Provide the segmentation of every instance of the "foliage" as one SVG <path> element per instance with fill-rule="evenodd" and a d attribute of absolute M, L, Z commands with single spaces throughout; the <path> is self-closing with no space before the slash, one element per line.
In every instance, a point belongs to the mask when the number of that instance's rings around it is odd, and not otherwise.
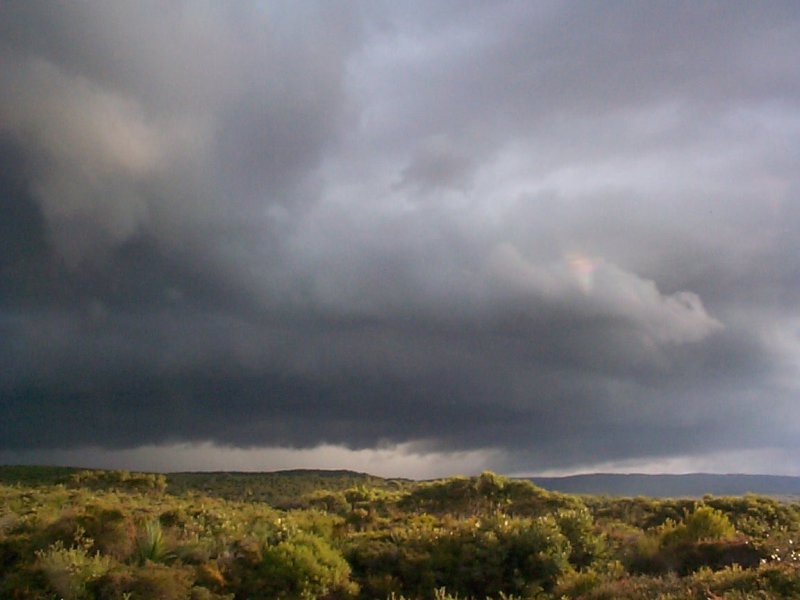
<path fill-rule="evenodd" d="M 159 520 L 149 520 L 144 524 L 143 531 L 137 536 L 136 551 L 136 556 L 139 563 L 143 564 L 147 562 L 160 563 L 164 563 L 172 560 L 175 556 L 175 552 L 169 548 L 163 533 Z"/>
<path fill-rule="evenodd" d="M 138 491 L 160 493 L 165 491 L 167 484 L 166 476 L 162 474 L 146 473 L 133 473 L 126 471 L 84 470 L 73 474 L 69 477 L 68 484 L 74 487 L 80 487 L 92 489 L 117 489 L 134 492 Z"/>
<path fill-rule="evenodd" d="M 357 587 L 350 579 L 350 567 L 343 557 L 321 538 L 312 534 L 297 534 L 291 538 L 265 548 L 258 571 L 264 582 L 255 589 L 275 599 L 298 600 L 309 600 L 320 597 L 346 598 L 357 592 Z"/>
<path fill-rule="evenodd" d="M 474 518 L 463 520 L 417 520 L 407 529 L 398 528 L 387 535 L 372 535 L 356 539 L 347 556 L 356 571 L 365 582 L 366 598 L 401 591 L 423 597 L 442 586 L 455 593 L 483 597 L 501 594 L 527 593 L 540 588 L 552 588 L 559 575 L 569 569 L 570 544 L 553 517 L 519 518 L 498 515 L 486 519 Z"/>
<path fill-rule="evenodd" d="M 570 562 L 578 568 L 588 567 L 603 554 L 605 547 L 604 539 L 596 532 L 593 517 L 585 507 L 580 509 L 564 510 L 558 511 L 555 516 L 559 529 L 569 542 L 571 547 Z"/>
<path fill-rule="evenodd" d="M 800 506 L 791 502 L 759 497 L 654 500 L 646 498 L 614 499 L 553 494 L 526 482 L 488 474 L 417 483 L 387 480 L 349 473 L 231 474 L 183 474 L 180 485 L 159 476 L 121 472 L 20 468 L 0 469 L 0 476 L 17 477 L 13 485 L 0 485 L 0 598 L 35 600 L 70 599 L 130 599 L 233 600 L 251 598 L 290 600 L 388 599 L 401 600 L 470 600 L 623 599 L 658 598 L 678 600 L 800 597 Z M 262 502 L 263 497 L 275 498 L 279 507 Z M 193 488 L 192 480 L 210 489 Z"/>
<path fill-rule="evenodd" d="M 61 542 L 57 542 L 45 551 L 37 552 L 37 567 L 44 572 L 51 587 L 55 591 L 66 600 L 77 600 L 87 596 L 87 588 L 89 584 L 106 574 L 111 566 L 111 558 L 99 554 L 91 555 L 83 548 L 79 547 L 65 548 Z"/>
<path fill-rule="evenodd" d="M 275 507 L 287 509 L 294 508 L 306 508 L 319 501 L 319 492 L 336 493 L 360 486 L 369 489 L 401 490 L 410 484 L 409 480 L 395 479 L 385 479 L 361 473 L 345 471 L 296 470 L 271 473 L 218 472 L 196 473 L 173 473 L 168 476 L 167 490 L 173 494 L 183 494 L 195 491 L 208 495 L 230 500 L 247 500 L 267 503 Z"/>
<path fill-rule="evenodd" d="M 685 510 L 684 519 L 680 524 L 666 528 L 662 534 L 662 544 L 667 546 L 704 541 L 715 541 L 732 539 L 736 533 L 735 529 L 726 515 L 719 510 L 709 506 L 700 505 L 690 512 Z"/>
<path fill-rule="evenodd" d="M 400 506 L 405 510 L 419 513 L 444 514 L 463 517 L 476 514 L 489 514 L 500 511 L 515 515 L 534 516 L 549 513 L 555 510 L 580 508 L 583 504 L 575 497 L 546 491 L 525 480 L 512 480 L 487 472 L 476 478 L 457 477 L 425 483 L 411 489 L 400 501 Z"/>

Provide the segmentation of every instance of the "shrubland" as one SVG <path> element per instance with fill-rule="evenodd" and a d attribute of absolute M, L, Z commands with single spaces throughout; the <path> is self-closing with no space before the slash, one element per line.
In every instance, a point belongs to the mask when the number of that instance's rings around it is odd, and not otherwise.
<path fill-rule="evenodd" d="M 288 600 L 459 600 L 632 599 L 759 599 L 800 597 L 800 555 L 794 550 L 800 533 L 800 505 L 761 496 L 667 500 L 582 497 L 549 492 L 526 481 L 506 479 L 491 473 L 425 482 L 383 479 L 351 473 L 205 474 L 162 475 L 108 471 L 22 467 L 0 469 L 0 598 L 36 600 L 162 599 L 203 600 L 275 599 Z"/>

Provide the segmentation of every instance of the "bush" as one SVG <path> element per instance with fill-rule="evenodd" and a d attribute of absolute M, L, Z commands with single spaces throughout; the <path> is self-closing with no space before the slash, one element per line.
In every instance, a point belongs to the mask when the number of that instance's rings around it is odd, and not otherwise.
<path fill-rule="evenodd" d="M 601 536 L 595 532 L 593 519 L 588 510 L 584 509 L 576 510 L 562 510 L 557 512 L 555 517 L 559 528 L 571 545 L 570 563 L 579 568 L 587 567 L 603 552 L 605 544 Z"/>
<path fill-rule="evenodd" d="M 125 515 L 121 510 L 97 505 L 93 505 L 86 508 L 86 512 L 77 518 L 77 522 L 82 529 L 86 538 L 93 541 L 92 549 L 111 556 L 118 560 L 125 560 L 134 552 L 135 527 L 131 518 Z"/>
<path fill-rule="evenodd" d="M 695 508 L 691 513 L 685 512 L 683 522 L 667 531 L 663 535 L 662 545 L 667 546 L 688 542 L 727 540 L 735 537 L 736 531 L 726 515 L 720 511 L 709 506 L 702 505 Z"/>
<path fill-rule="evenodd" d="M 85 549 L 79 547 L 65 548 L 61 542 L 57 542 L 48 549 L 37 553 L 37 566 L 45 575 L 51 588 L 66 600 L 76 600 L 86 598 L 88 585 L 107 573 L 111 565 L 111 559 L 99 554 L 89 555 Z"/>
<path fill-rule="evenodd" d="M 109 599 L 150 600 L 188 600 L 194 584 L 192 570 L 186 567 L 166 566 L 153 563 L 147 563 L 137 567 L 119 567 L 110 571 L 102 578 L 98 580 L 95 586 L 98 598 Z"/>
<path fill-rule="evenodd" d="M 571 549 L 569 541 L 561 532 L 554 518 L 544 517 L 533 519 L 496 515 L 486 519 L 446 520 L 442 522 L 428 522 L 423 519 L 414 521 L 415 527 L 407 526 L 388 538 L 365 537 L 351 547 L 348 554 L 355 571 L 365 585 L 365 597 L 385 596 L 390 593 L 402 593 L 413 597 L 428 598 L 436 588 L 445 587 L 452 593 L 474 598 L 496 597 L 501 594 L 529 595 L 539 589 L 550 590 L 560 576 L 572 568 L 568 561 Z"/>
<path fill-rule="evenodd" d="M 280 600 L 314 600 L 318 598 L 348 598 L 354 596 L 359 589 L 350 579 L 350 567 L 339 552 L 335 550 L 321 537 L 307 533 L 295 533 L 290 537 L 277 543 L 259 547 L 252 544 L 240 546 L 229 577 L 232 587 L 245 596 L 262 597 Z"/>

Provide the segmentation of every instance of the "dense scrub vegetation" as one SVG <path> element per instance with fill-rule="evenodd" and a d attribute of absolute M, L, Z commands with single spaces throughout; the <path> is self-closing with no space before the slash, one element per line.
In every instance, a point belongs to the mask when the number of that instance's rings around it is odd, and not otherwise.
<path fill-rule="evenodd" d="M 493 474 L 420 483 L 381 479 L 352 473 L 214 474 L 155 475 L 110 471 L 92 471 L 3 467 L 0 476 L 0 599 L 161 599 L 410 600 L 583 598 L 588 599 L 759 599 L 800 597 L 800 557 L 794 549 L 800 533 L 800 505 L 754 496 L 689 500 L 614 499 L 572 496 L 545 491 L 528 482 L 502 478 Z"/>

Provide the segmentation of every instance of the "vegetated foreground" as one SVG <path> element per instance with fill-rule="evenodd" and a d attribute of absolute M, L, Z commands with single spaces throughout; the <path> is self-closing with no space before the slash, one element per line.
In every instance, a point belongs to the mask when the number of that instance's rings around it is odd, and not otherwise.
<path fill-rule="evenodd" d="M 526 481 L 510 480 L 488 472 L 476 478 L 454 478 L 429 482 L 390 480 L 347 472 L 220 473 L 163 475 L 32 467 L 0 467 L 0 599 L 306 599 L 541 599 L 560 598 L 617 599 L 800 598 L 800 556 L 794 550 L 800 531 L 800 505 L 758 496 L 693 500 L 614 499 L 575 496 L 545 491 Z"/>

